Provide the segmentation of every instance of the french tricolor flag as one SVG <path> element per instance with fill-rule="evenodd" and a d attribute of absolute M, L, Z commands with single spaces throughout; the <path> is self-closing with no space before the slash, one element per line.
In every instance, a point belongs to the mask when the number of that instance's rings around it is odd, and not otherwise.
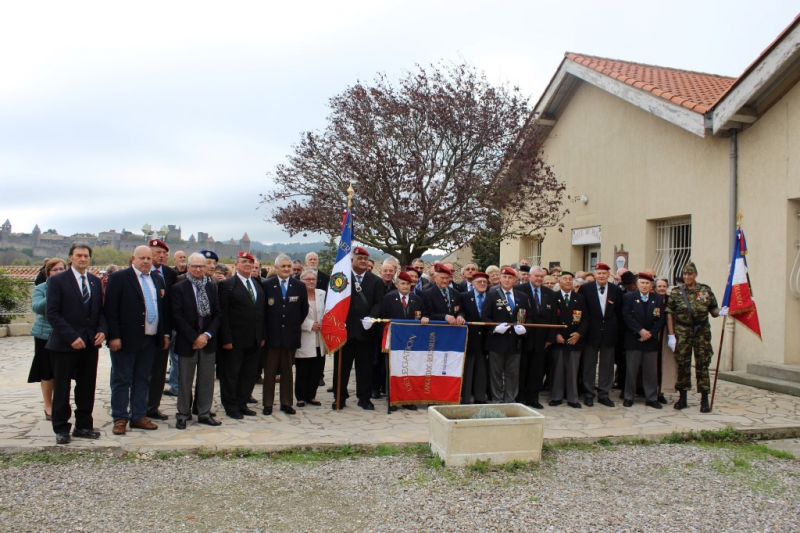
<path fill-rule="evenodd" d="M 326 297 L 326 304 L 321 327 L 322 337 L 328 351 L 332 352 L 341 348 L 347 341 L 346 319 L 349 311 L 351 295 L 351 278 L 352 264 L 350 250 L 351 250 L 353 229 L 352 210 L 348 209 L 344 211 L 341 237 L 337 252 L 336 262 L 332 271 Z"/>
<path fill-rule="evenodd" d="M 722 304 L 721 315 L 727 314 L 738 321 L 761 339 L 761 331 L 756 307 L 752 297 L 746 258 L 747 248 L 744 234 L 741 228 L 737 228 L 735 235 L 736 242 L 728 280 Z"/>

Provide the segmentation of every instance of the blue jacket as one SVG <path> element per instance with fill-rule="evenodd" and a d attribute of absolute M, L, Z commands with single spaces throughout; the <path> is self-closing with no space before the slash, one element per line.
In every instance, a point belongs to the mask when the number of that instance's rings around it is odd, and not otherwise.
<path fill-rule="evenodd" d="M 46 317 L 46 303 L 47 281 L 35 287 L 32 299 L 32 310 L 36 315 L 34 323 L 31 329 L 31 335 L 37 338 L 45 340 L 49 339 L 52 329 Z"/>

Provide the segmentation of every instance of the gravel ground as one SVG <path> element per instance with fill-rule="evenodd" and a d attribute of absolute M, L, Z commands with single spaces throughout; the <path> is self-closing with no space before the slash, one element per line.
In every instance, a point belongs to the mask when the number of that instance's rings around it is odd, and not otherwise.
<path fill-rule="evenodd" d="M 416 456 L 365 457 L 296 463 L 265 458 L 237 459 L 187 456 L 164 459 L 146 455 L 139 458 L 83 457 L 61 464 L 37 462 L 0 466 L 0 531 L 172 531 L 314 531 L 682 531 L 800 531 L 800 460 L 777 459 L 747 447 L 717 448 L 686 445 L 657 445 L 557 449 L 548 453 L 539 467 L 526 465 L 516 470 L 490 469 L 484 472 L 440 468 L 433 459 Z"/>

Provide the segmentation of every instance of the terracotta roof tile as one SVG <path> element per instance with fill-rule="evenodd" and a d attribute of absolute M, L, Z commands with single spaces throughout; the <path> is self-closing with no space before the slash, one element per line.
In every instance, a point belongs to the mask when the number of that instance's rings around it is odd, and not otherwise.
<path fill-rule="evenodd" d="M 567 53 L 565 58 L 625 83 L 640 88 L 660 97 L 699 113 L 706 113 L 734 83 L 736 78 L 643 64 L 572 53 Z"/>
<path fill-rule="evenodd" d="M 25 281 L 33 282 L 39 273 L 40 266 L 4 266 L 0 265 L 0 275 L 6 276 L 15 279 L 19 279 Z M 100 272 L 106 267 L 95 266 L 91 266 L 87 269 L 93 274 L 100 276 Z"/>

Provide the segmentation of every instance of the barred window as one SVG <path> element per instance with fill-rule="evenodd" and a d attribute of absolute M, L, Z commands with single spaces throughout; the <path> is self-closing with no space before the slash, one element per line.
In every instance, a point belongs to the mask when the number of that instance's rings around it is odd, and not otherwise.
<path fill-rule="evenodd" d="M 536 236 L 522 238 L 520 243 L 521 257 L 529 260 L 531 266 L 541 266 L 541 246 L 542 240 L 540 235 L 534 235 Z"/>
<path fill-rule="evenodd" d="M 681 275 L 683 267 L 691 260 L 691 217 L 681 217 L 656 222 L 655 258 L 653 268 L 657 273 L 658 277 L 667 279 L 671 285 L 675 285 L 675 278 Z"/>

